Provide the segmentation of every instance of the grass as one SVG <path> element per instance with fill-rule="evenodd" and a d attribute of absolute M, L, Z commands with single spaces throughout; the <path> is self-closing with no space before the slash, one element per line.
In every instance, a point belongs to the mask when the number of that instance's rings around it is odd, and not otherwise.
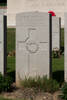
<path fill-rule="evenodd" d="M 59 77 L 61 76 L 62 77 L 64 77 L 63 73 L 64 71 L 64 57 L 62 54 L 61 58 L 57 59 L 59 58 L 53 58 L 52 64 L 53 70 L 52 68 L 53 71 L 53 75 L 55 79 L 56 77 L 55 78 L 56 74 L 60 76 Z M 15 50 L 15 44 L 16 38 L 15 40 L 16 33 L 16 29 L 14 28 L 8 28 L 7 33 L 7 52 L 9 52 Z M 7 71 L 13 78 L 13 74 L 15 77 L 15 57 L 7 57 L 7 62 L 8 60 L 7 65 Z M 64 48 L 64 30 L 62 27 L 61 32 L 61 47 Z M 62 74 L 63 76 L 60 75 Z"/>
<path fill-rule="evenodd" d="M 53 58 L 52 63 L 52 67 L 53 75 L 53 79 L 57 80 L 61 85 L 64 81 L 64 55 L 62 55 L 61 58 Z"/>
<path fill-rule="evenodd" d="M 13 71 L 11 72 L 15 71 L 15 57 L 7 57 L 7 62 L 8 60 L 7 67 L 7 72 L 10 72 Z M 12 67 L 11 68 L 11 66 L 12 66 Z"/>
<path fill-rule="evenodd" d="M 7 73 L 13 80 L 15 83 L 15 57 L 7 57 Z"/>
<path fill-rule="evenodd" d="M 37 91 L 41 91 L 53 93 L 59 89 L 59 84 L 56 80 L 50 79 L 49 80 L 46 76 L 40 77 L 41 76 L 33 78 L 32 77 L 26 78 L 20 81 L 21 85 L 21 87 L 28 88 L 38 89 L 37 90 Z"/>
<path fill-rule="evenodd" d="M 7 52 L 9 52 L 15 50 L 15 35 L 16 31 L 15 33 L 16 29 L 14 28 L 8 28 L 7 33 Z"/>
<path fill-rule="evenodd" d="M 52 64 L 53 78 L 55 79 L 59 82 L 63 82 L 64 80 L 64 55 L 63 55 L 59 58 L 53 58 L 52 60 Z M 62 27 L 61 32 L 61 50 L 63 54 L 64 51 L 64 29 Z"/>
<path fill-rule="evenodd" d="M 15 33 L 16 29 L 14 28 L 8 28 L 7 31 L 7 53 L 11 52 L 15 50 L 15 35 L 16 31 Z M 15 81 L 15 57 L 7 57 L 7 74 L 13 78 L 13 81 Z"/>
<path fill-rule="evenodd" d="M 63 71 L 64 69 L 64 56 L 62 54 L 61 58 L 53 58 L 52 64 L 53 68 L 53 72 L 59 71 Z"/>

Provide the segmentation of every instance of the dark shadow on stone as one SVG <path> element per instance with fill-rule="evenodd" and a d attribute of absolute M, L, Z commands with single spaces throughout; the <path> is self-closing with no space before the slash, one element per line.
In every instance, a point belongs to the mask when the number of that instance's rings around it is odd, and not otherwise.
<path fill-rule="evenodd" d="M 52 73 L 53 79 L 54 79 L 60 83 L 61 85 L 64 81 L 64 71 L 57 71 Z"/>
<path fill-rule="evenodd" d="M 14 83 L 16 79 L 15 78 L 15 71 L 11 71 L 13 72 L 7 72 L 7 75 L 10 76 Z"/>
<path fill-rule="evenodd" d="M 62 54 L 64 51 L 64 47 L 62 45 L 60 49 L 62 51 L 60 53 Z"/>

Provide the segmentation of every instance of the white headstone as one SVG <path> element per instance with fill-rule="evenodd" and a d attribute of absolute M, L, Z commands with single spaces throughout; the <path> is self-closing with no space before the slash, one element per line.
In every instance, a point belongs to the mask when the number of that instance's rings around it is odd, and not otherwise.
<path fill-rule="evenodd" d="M 64 66 L 64 71 L 65 81 L 67 81 L 67 13 L 65 13 L 64 18 L 65 25 L 64 26 L 65 30 L 65 34 L 64 39 L 65 37 L 64 41 L 65 39 L 65 50 L 64 57 L 65 55 L 64 59 L 65 58 L 64 62 L 65 68 Z"/>
<path fill-rule="evenodd" d="M 5 50 L 4 45 L 5 45 L 4 42 L 4 31 L 5 33 L 4 24 L 4 17 L 1 13 L 0 16 L 0 71 L 3 75 L 4 73 L 4 69 L 5 71 L 4 65 L 5 61 L 4 63 L 5 59 L 4 56 L 5 58 L 4 53 L 4 48 Z M 5 27 L 6 27 L 6 26 L 5 25 Z"/>
<path fill-rule="evenodd" d="M 51 60 L 50 56 L 51 48 L 50 46 L 51 42 L 50 36 L 51 38 L 50 23 L 51 23 L 49 19 L 50 17 L 48 13 L 32 12 L 28 12 L 30 13 L 23 13 L 17 14 L 16 23 L 17 21 L 16 26 L 16 81 L 17 79 L 17 82 L 20 77 L 21 79 L 25 77 L 25 76 L 27 77 L 31 76 L 32 77 L 39 76 L 43 77 L 41 76 L 47 75 L 49 78 L 50 70 L 50 64 L 51 66 L 50 58 Z"/>
<path fill-rule="evenodd" d="M 56 49 L 60 50 L 60 35 L 61 37 L 60 31 L 61 33 L 60 28 L 61 28 L 60 25 L 61 25 L 60 18 L 53 16 L 52 19 L 52 49 L 58 48 Z"/>

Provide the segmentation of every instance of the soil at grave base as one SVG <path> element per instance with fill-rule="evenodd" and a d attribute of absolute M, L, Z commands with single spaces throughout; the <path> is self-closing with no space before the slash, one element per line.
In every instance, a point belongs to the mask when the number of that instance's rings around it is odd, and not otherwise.
<path fill-rule="evenodd" d="M 61 91 L 58 91 L 53 94 L 41 92 L 37 92 L 37 90 L 27 88 L 25 89 L 18 89 L 10 93 L 2 93 L 1 96 L 5 97 L 3 98 L 13 99 L 17 99 L 15 98 L 20 99 L 24 98 L 22 99 L 26 100 L 63 100 L 58 97 L 58 96 L 62 94 Z"/>

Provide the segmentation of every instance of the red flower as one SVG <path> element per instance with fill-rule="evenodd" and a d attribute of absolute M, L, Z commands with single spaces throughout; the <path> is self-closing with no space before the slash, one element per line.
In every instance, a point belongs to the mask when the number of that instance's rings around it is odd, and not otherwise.
<path fill-rule="evenodd" d="M 47 12 L 49 13 L 53 16 L 56 16 L 56 14 L 52 11 Z"/>

